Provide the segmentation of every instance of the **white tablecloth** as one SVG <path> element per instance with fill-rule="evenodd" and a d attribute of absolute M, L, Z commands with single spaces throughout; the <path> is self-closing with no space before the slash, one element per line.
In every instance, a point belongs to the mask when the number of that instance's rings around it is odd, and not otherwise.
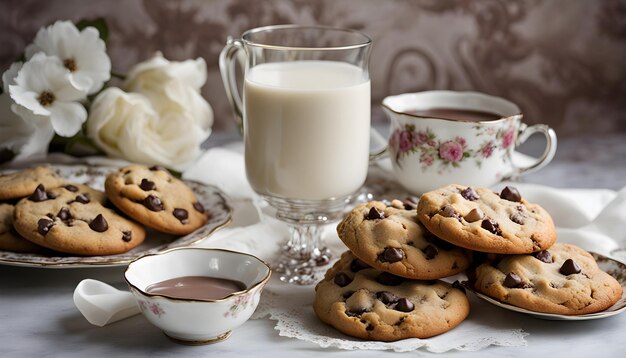
<path fill-rule="evenodd" d="M 227 341 L 214 345 L 195 347 L 182 346 L 171 342 L 140 315 L 102 328 L 90 325 L 72 304 L 72 292 L 77 283 L 84 278 L 99 279 L 123 289 L 123 268 L 49 269 L 0 266 L 0 357 L 51 356 L 55 357 L 114 356 L 203 356 L 237 357 L 256 355 L 278 357 L 309 356 L 324 354 L 328 356 L 387 356 L 395 353 L 374 351 L 345 351 L 329 348 L 323 349 L 316 345 L 295 339 L 280 337 L 274 329 L 275 322 L 265 319 L 251 320 L 235 331 Z M 473 311 L 469 318 L 485 322 L 511 322 L 528 334 L 525 347 L 492 347 L 476 352 L 451 351 L 446 354 L 458 356 L 496 357 L 505 356 L 546 356 L 553 355 L 619 357 L 626 353 L 626 314 L 601 320 L 580 322 L 545 321 L 500 309 L 470 296 Z M 586 248 L 610 255 L 626 239 L 626 210 L 613 210 L 625 204 L 626 191 L 617 192 L 607 190 L 555 190 L 547 188 L 518 185 L 528 200 L 540 202 L 552 214 L 559 228 L 559 240 L 577 243 Z M 217 233 L 199 245 L 209 247 L 225 247 L 252 252 L 261 257 L 268 257 L 277 251 L 280 240 L 286 238 L 286 228 L 255 210 L 255 197 L 241 188 L 247 184 L 240 164 L 235 165 L 236 153 L 215 149 L 196 168 L 185 174 L 189 177 L 216 183 L 232 197 L 236 210 L 232 226 Z M 216 154 L 221 158 L 230 155 L 228 169 L 211 167 L 217 162 L 210 157 Z M 342 246 L 338 239 L 329 234 L 325 238 L 337 252 Z M 432 354 L 419 350 L 408 354 L 427 355 Z M 258 239 L 274 236 L 273 242 Z M 275 280 L 269 285 L 283 285 Z"/>

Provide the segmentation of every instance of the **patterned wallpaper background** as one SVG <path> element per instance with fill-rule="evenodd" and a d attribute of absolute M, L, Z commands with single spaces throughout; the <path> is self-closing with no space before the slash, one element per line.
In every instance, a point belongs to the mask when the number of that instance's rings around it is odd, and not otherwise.
<path fill-rule="evenodd" d="M 0 70 L 4 71 L 22 52 L 40 27 L 61 19 L 77 20 L 104 16 L 110 26 L 110 36 L 107 46 L 116 72 L 124 72 L 135 63 L 145 59 L 156 51 L 162 51 L 167 58 L 178 60 L 202 56 L 209 66 L 209 79 L 202 91 L 215 110 L 215 130 L 235 130 L 218 69 L 218 55 L 228 35 L 236 37 L 249 28 L 281 23 L 320 24 L 359 29 L 375 39 L 371 62 L 373 116 L 376 121 L 386 120 L 378 105 L 385 96 L 399 93 L 435 89 L 474 90 L 502 96 L 518 103 L 524 111 L 526 123 L 550 123 L 560 135 L 626 132 L 626 0 L 395 0 L 126 0 L 1 0 L 0 5 Z"/>

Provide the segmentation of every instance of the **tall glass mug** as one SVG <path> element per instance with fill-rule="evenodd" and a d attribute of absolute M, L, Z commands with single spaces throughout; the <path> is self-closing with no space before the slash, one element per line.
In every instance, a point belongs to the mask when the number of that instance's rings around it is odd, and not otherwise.
<path fill-rule="evenodd" d="M 322 267 L 329 262 L 330 256 L 321 239 L 320 225 L 339 218 L 346 204 L 365 181 L 368 167 L 370 128 L 370 84 L 368 65 L 371 41 L 366 35 L 353 30 L 311 26 L 282 25 L 257 28 L 245 32 L 240 40 L 229 39 L 220 56 L 220 70 L 228 96 L 244 138 L 246 173 L 252 188 L 277 210 L 277 217 L 290 225 L 291 235 L 276 270 L 283 281 L 302 284 L 309 284 L 318 280 Z M 243 102 L 238 92 L 235 76 L 235 63 L 245 57 L 243 95 Z"/>

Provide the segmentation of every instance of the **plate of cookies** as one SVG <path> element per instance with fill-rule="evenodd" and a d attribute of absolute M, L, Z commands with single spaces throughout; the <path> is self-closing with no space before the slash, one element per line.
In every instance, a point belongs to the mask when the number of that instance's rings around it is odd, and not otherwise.
<path fill-rule="evenodd" d="M 516 255 L 512 257 L 498 258 L 478 267 L 471 280 L 462 283 L 480 298 L 496 306 L 547 320 L 589 320 L 610 317 L 626 310 L 626 265 L 603 255 L 586 251 L 573 245 L 557 243 L 548 250 L 529 255 Z M 525 290 L 505 298 L 516 305 L 503 302 L 504 297 L 495 292 L 498 288 L 485 288 L 494 275 L 505 277 L 503 283 L 505 290 L 507 286 L 527 286 L 518 275 L 509 270 L 512 266 L 534 270 L 535 275 L 529 275 L 533 286 L 529 293 Z M 551 292 L 557 290 L 565 291 L 558 294 Z M 536 259 L 544 263 L 539 264 Z M 582 288 L 583 293 L 578 295 Z"/>
<path fill-rule="evenodd" d="M 608 317 L 626 311 L 626 265 L 598 254 L 590 253 L 575 245 L 557 242 L 557 232 L 550 214 L 539 205 L 526 201 L 515 187 L 507 186 L 499 194 L 487 188 L 476 188 L 460 185 L 450 185 L 424 194 L 417 200 L 372 201 L 358 205 L 344 217 L 337 227 L 338 235 L 348 249 L 316 286 L 314 310 L 320 320 L 347 335 L 363 339 L 388 342 L 409 338 L 429 338 L 453 329 L 467 317 L 471 309 L 465 288 L 484 300 L 500 307 L 529 314 L 535 317 L 556 320 L 582 320 Z M 470 280 L 449 284 L 441 279 L 465 273 Z"/>
<path fill-rule="evenodd" d="M 130 165 L 122 168 L 75 165 L 49 165 L 8 172 L 0 174 L 0 264 L 20 266 L 60 268 L 97 267 L 122 266 L 139 257 L 173 248 L 191 245 L 208 237 L 211 233 L 230 222 L 232 210 L 225 195 L 218 188 L 196 182 L 178 179 L 163 167 L 155 166 Z"/>

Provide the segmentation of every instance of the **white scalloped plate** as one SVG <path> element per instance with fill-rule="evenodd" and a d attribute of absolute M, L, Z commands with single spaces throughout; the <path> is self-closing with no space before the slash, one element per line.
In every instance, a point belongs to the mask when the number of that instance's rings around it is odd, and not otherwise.
<path fill-rule="evenodd" d="M 548 320 L 565 320 L 570 321 L 599 319 L 609 317 L 620 313 L 626 310 L 626 265 L 620 262 L 605 256 L 591 252 L 591 253 L 596 260 L 600 268 L 615 278 L 621 285 L 624 290 L 622 296 L 614 305 L 603 311 L 595 313 L 580 315 L 570 315 L 552 314 L 532 311 L 505 303 L 501 302 L 474 290 L 470 285 L 463 285 L 480 298 L 499 307 L 513 311 L 527 314 L 537 318 Z"/>
<path fill-rule="evenodd" d="M 0 250 L 0 264 L 17 266 L 55 268 L 77 268 L 125 266 L 133 260 L 143 255 L 156 253 L 173 248 L 188 246 L 205 239 L 213 232 L 231 222 L 232 209 L 227 200 L 225 194 L 215 187 L 191 181 L 184 181 L 194 192 L 197 196 L 199 201 L 210 214 L 210 220 L 204 225 L 186 236 L 175 236 L 148 230 L 146 240 L 139 246 L 125 253 L 106 256 L 48 256 L 32 253 L 17 253 Z M 68 182 L 83 183 L 99 190 L 104 190 L 104 181 L 108 173 L 117 169 L 112 167 L 73 165 L 51 165 L 49 166 Z"/>

